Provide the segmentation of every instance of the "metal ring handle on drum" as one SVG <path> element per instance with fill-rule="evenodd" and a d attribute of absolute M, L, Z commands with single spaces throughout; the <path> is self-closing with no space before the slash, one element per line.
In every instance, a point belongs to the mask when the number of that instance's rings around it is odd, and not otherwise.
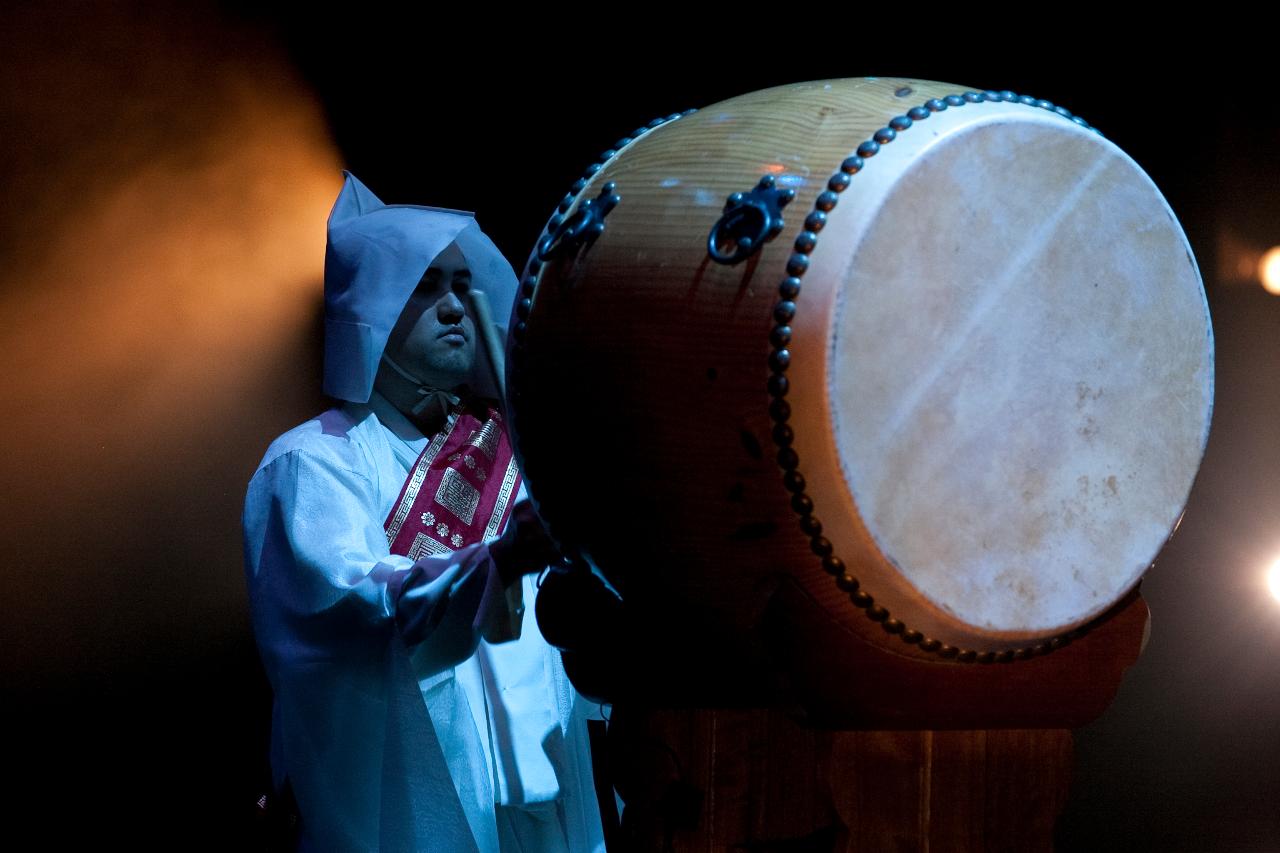
<path fill-rule="evenodd" d="M 793 189 L 776 189 L 776 178 L 772 175 L 765 175 L 749 193 L 736 192 L 728 197 L 722 215 L 709 232 L 707 243 L 708 256 L 714 261 L 723 265 L 737 264 L 757 252 L 762 244 L 778 236 L 785 224 L 780 211 L 796 196 Z M 733 246 L 732 251 L 725 251 L 724 246 Z"/>
<path fill-rule="evenodd" d="M 537 245 L 536 256 L 538 260 L 545 263 L 567 252 L 574 252 L 585 244 L 590 244 L 602 234 L 605 228 L 605 219 L 622 198 L 615 193 L 616 183 L 610 182 L 604 185 L 596 199 L 585 200 L 574 215 L 559 224 L 553 233 L 544 237 Z"/>
<path fill-rule="evenodd" d="M 712 260 L 725 265 L 735 264 L 752 255 L 769 236 L 769 212 L 761 205 L 753 203 L 743 203 L 723 214 L 713 227 L 708 237 L 708 253 Z M 721 251 L 721 245 L 733 245 L 733 250 L 729 252 Z"/>
<path fill-rule="evenodd" d="M 554 234 L 548 235 L 541 240 L 537 247 L 537 259 L 546 262 L 556 257 L 562 253 L 567 245 L 577 245 L 580 241 L 585 229 L 591 218 L 588 210 L 583 207 L 574 216 L 561 223 Z"/>

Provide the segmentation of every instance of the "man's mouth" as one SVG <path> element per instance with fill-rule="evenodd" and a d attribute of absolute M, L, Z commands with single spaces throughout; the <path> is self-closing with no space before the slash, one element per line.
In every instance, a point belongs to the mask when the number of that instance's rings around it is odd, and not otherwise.
<path fill-rule="evenodd" d="M 445 330 L 439 337 L 442 339 L 465 343 L 467 339 L 466 331 L 461 327 L 456 326 Z"/>

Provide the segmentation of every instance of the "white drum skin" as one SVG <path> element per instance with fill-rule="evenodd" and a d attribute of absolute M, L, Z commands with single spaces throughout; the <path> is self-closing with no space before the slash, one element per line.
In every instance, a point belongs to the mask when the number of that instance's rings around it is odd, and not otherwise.
<path fill-rule="evenodd" d="M 1185 235 L 1157 189 L 1131 159 L 1104 138 L 1046 110 L 1015 103 L 970 104 L 934 115 L 870 157 L 821 236 L 795 322 L 795 358 L 826 356 L 825 388 L 795 383 L 796 445 L 803 461 L 835 448 L 836 464 L 804 466 L 813 491 L 858 517 L 880 558 L 897 569 L 882 582 L 863 581 L 878 602 L 913 628 L 982 650 L 1062 633 L 1100 614 L 1138 581 L 1180 517 L 1207 438 L 1212 399 L 1212 337 L 1201 281 Z M 837 553 L 856 554 L 867 546 L 858 531 L 827 528 Z M 853 247 L 842 258 L 823 255 L 824 243 Z"/>

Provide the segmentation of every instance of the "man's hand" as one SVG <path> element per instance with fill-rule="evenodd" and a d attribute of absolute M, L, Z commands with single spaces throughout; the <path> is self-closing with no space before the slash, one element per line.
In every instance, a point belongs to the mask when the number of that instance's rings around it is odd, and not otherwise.
<path fill-rule="evenodd" d="M 524 575 L 539 572 L 548 565 L 560 561 L 560 554 L 548 536 L 530 501 L 525 499 L 515 505 L 505 531 L 500 538 L 489 544 L 490 553 L 504 583 L 509 586 Z"/>

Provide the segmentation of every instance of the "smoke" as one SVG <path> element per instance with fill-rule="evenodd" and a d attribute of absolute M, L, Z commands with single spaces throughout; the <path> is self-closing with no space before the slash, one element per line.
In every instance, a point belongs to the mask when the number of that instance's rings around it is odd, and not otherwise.
<path fill-rule="evenodd" d="M 4 497 L 3 669 L 12 685 L 47 683 L 70 671 L 106 673 L 123 665 L 147 666 L 244 635 L 244 600 L 237 524 L 244 485 L 268 438 L 302 416 L 315 400 L 316 370 L 311 341 L 320 298 L 325 216 L 340 186 L 339 163 L 320 109 L 275 44 L 207 7 L 51 5 L 21 8 L 0 40 L 9 67 L 0 86 L 0 145 L 11 168 L 6 174 L 0 243 L 1 386 L 8 402 L 0 476 Z"/>

